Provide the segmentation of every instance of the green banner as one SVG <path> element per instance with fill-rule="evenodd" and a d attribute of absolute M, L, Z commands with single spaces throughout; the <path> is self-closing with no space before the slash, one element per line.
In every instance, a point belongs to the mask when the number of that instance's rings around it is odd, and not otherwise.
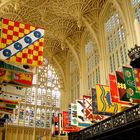
<path fill-rule="evenodd" d="M 0 60 L 0 68 L 1 68 L 11 71 L 17 71 L 15 72 L 19 71 L 18 72 L 30 73 L 32 72 L 29 72 L 21 68 L 15 66 L 7 63 L 3 61 Z"/>
<path fill-rule="evenodd" d="M 16 105 L 12 104 L 6 104 L 7 109 L 8 108 L 12 108 L 10 109 L 16 108 Z"/>
<path fill-rule="evenodd" d="M 131 67 L 127 67 L 123 66 L 124 79 L 126 86 L 126 90 L 128 98 L 140 99 L 140 92 L 137 91 L 136 88 L 137 90 L 135 81 L 134 76 L 133 69 Z"/>

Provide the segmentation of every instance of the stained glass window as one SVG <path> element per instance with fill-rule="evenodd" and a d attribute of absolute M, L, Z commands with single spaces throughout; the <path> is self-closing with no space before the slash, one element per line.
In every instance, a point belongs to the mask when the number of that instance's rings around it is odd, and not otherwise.
<path fill-rule="evenodd" d="M 140 0 L 132 0 L 132 3 L 134 8 L 135 14 L 135 16 L 138 20 L 140 24 Z"/>
<path fill-rule="evenodd" d="M 99 57 L 98 50 L 96 44 L 95 44 L 91 41 L 89 41 L 86 45 L 85 47 L 86 55 L 87 68 L 88 76 L 88 87 L 89 91 L 93 86 L 94 88 L 95 84 L 100 82 L 100 78 L 99 63 Z"/>
<path fill-rule="evenodd" d="M 33 127 L 35 126 L 39 128 L 43 128 L 50 127 L 51 125 L 51 123 L 52 109 L 54 114 L 58 113 L 60 106 L 60 89 L 61 87 L 59 83 L 59 79 L 54 69 L 51 65 L 48 64 L 47 60 L 44 60 L 44 66 L 39 67 L 38 69 L 38 73 L 34 73 L 33 79 L 33 83 L 32 87 L 26 89 L 26 94 L 24 100 L 21 101 L 19 105 L 17 105 L 15 109 L 12 117 L 12 122 L 9 123 L 13 123 L 17 125 L 28 126 Z"/>
<path fill-rule="evenodd" d="M 114 9 L 110 8 L 107 16 L 106 17 L 104 25 L 106 41 L 107 49 L 108 54 L 105 56 L 109 56 L 108 57 L 110 68 L 109 67 L 110 72 L 113 72 L 118 69 L 123 65 L 127 63 L 128 62 L 127 53 L 125 38 L 125 30 L 123 24 L 123 23 L 118 13 Z M 122 47 L 123 45 L 123 49 Z"/>

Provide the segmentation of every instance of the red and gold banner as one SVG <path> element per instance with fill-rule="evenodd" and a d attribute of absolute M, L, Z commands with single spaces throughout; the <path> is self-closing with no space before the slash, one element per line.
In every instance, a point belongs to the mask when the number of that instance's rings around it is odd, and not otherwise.
<path fill-rule="evenodd" d="M 105 119 L 107 116 L 95 114 L 93 114 L 93 121 L 98 122 L 99 122 Z"/>
<path fill-rule="evenodd" d="M 140 69 L 138 68 L 134 68 L 134 74 L 136 85 L 137 91 L 140 91 Z"/>
<path fill-rule="evenodd" d="M 54 116 L 53 119 L 55 128 L 55 132 L 58 131 L 58 116 Z"/>
<path fill-rule="evenodd" d="M 12 78 L 12 82 L 16 83 L 21 85 L 32 86 L 32 84 L 33 74 L 31 73 L 26 73 L 14 72 Z"/>
<path fill-rule="evenodd" d="M 63 111 L 62 114 L 62 126 L 63 128 L 68 127 L 68 120 L 69 122 L 68 117 L 68 111 Z"/>
<path fill-rule="evenodd" d="M 75 126 L 70 126 L 63 128 L 63 131 L 66 132 L 76 132 L 80 131 L 80 128 Z"/>
<path fill-rule="evenodd" d="M 1 108 L 0 111 L 0 113 L 5 114 L 6 113 L 7 114 L 8 113 L 12 114 L 13 113 L 13 109 L 3 108 Z"/>
<path fill-rule="evenodd" d="M 0 69 L 0 77 L 4 76 L 6 74 L 6 70 L 1 68 Z"/>
<path fill-rule="evenodd" d="M 18 104 L 18 101 L 6 99 L 0 98 L 0 102 L 2 102 L 8 104 L 14 104 L 14 105 Z"/>

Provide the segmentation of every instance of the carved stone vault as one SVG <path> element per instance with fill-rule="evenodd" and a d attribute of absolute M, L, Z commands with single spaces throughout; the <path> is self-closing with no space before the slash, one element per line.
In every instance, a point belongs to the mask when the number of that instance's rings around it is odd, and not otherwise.
<path fill-rule="evenodd" d="M 71 48 L 76 52 L 79 57 L 79 55 L 80 45 L 77 45 L 82 38 L 83 33 L 85 32 L 87 27 L 85 26 L 87 26 L 84 21 L 93 27 L 98 27 L 98 20 L 100 12 L 102 8 L 102 7 L 107 0 L 1 0 L 0 3 L 0 16 L 4 18 L 6 18 L 24 23 L 26 23 L 37 26 L 45 28 L 45 40 L 44 57 L 48 56 L 47 57 L 51 64 L 52 63 L 54 67 L 56 67 L 58 72 L 61 73 L 61 78 L 63 74 L 64 76 L 65 74 L 65 70 L 66 58 L 67 54 L 70 49 L 70 46 L 74 48 Z"/>

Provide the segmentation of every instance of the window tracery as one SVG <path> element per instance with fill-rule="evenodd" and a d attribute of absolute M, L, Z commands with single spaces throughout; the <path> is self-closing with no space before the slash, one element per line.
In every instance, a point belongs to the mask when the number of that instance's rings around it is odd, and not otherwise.
<path fill-rule="evenodd" d="M 126 45 L 125 32 L 124 26 L 120 16 L 117 11 L 112 8 L 107 12 L 109 13 L 106 17 L 104 25 L 105 35 L 107 47 L 107 55 L 105 56 L 109 56 L 108 58 L 109 62 L 110 68 L 109 67 L 110 72 L 113 72 L 118 69 L 123 65 L 125 65 L 128 61 Z"/>
<path fill-rule="evenodd" d="M 8 122 L 10 123 L 18 125 L 34 127 L 43 128 L 47 128 L 51 126 L 51 122 L 52 110 L 54 114 L 55 114 L 59 112 L 60 104 L 60 90 L 59 79 L 53 67 L 46 62 L 45 64 L 44 62 L 44 66 L 38 68 L 38 74 L 34 74 L 33 79 L 33 86 L 29 88 L 27 88 L 25 98 L 22 102 L 17 105 L 14 111 L 13 117 L 12 118 L 12 122 Z"/>

